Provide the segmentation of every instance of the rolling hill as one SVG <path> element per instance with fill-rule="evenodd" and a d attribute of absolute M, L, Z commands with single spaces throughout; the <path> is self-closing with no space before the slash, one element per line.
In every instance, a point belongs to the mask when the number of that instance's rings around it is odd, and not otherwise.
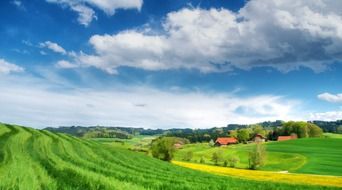
<path fill-rule="evenodd" d="M 325 175 L 331 175 L 342 176 L 342 139 L 331 135 L 330 138 L 307 138 L 278 142 L 270 142 L 266 143 L 267 155 L 267 161 L 265 166 L 261 168 L 262 170 L 279 171 L 288 171 L 292 173 L 303 173 Z M 181 161 L 184 156 L 190 151 L 193 152 L 193 162 L 198 162 L 202 157 L 207 164 L 212 164 L 211 157 L 214 152 L 221 151 L 224 158 L 228 158 L 231 155 L 238 155 L 240 161 L 237 167 L 240 168 L 248 168 L 248 152 L 255 144 L 245 144 L 231 145 L 227 147 L 211 147 L 206 143 L 199 143 L 197 144 L 192 144 L 186 145 L 176 153 L 176 160 Z"/>
<path fill-rule="evenodd" d="M 114 189 L 215 189 L 330 189 L 338 189 L 333 187 L 310 186 L 304 185 L 293 185 L 282 183 L 259 182 L 250 180 L 214 175 L 181 167 L 146 156 L 146 155 L 104 145 L 94 141 L 85 140 L 63 134 L 53 133 L 48 131 L 3 124 L 0 124 L 0 189 Z"/>

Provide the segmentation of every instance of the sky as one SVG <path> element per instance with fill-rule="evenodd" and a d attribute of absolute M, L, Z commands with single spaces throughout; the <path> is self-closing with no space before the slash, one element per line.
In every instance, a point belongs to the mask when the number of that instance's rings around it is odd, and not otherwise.
<path fill-rule="evenodd" d="M 18 124 L 37 128 L 78 125 L 89 126 L 97 125 L 154 128 L 198 128 L 221 127 L 231 123 L 248 124 L 265 121 L 282 120 L 333 120 L 342 119 L 342 1 L 330 0 L 192 0 L 9 0 L 0 1 L 0 122 Z"/>

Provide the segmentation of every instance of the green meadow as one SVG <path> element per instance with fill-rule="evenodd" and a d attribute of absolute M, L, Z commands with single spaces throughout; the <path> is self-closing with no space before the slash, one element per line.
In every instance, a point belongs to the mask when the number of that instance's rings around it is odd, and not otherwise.
<path fill-rule="evenodd" d="M 337 135 L 329 135 L 329 138 L 309 138 L 277 142 L 269 142 L 265 143 L 267 152 L 266 161 L 266 165 L 261 168 L 261 170 L 280 171 L 286 171 L 296 173 L 305 173 L 325 175 L 333 175 L 342 176 L 342 138 L 335 138 L 341 136 Z M 205 164 L 214 164 L 211 159 L 213 153 L 219 151 L 221 152 L 223 159 L 227 159 L 232 155 L 237 155 L 240 160 L 236 167 L 239 168 L 248 168 L 248 153 L 255 144 L 244 144 L 232 145 L 225 147 L 211 147 L 206 143 L 199 143 L 197 144 L 192 144 L 186 145 L 181 149 L 176 152 L 175 159 L 181 161 L 189 151 L 193 153 L 193 157 L 190 162 L 199 162 L 201 158 L 205 161 Z"/>
<path fill-rule="evenodd" d="M 63 134 L 53 133 L 46 131 L 10 125 L 0 124 L 0 189 L 21 189 L 25 190 L 38 189 L 80 189 L 84 190 L 89 189 L 127 189 L 131 190 L 138 189 L 173 189 L 177 190 L 188 189 L 208 189 L 212 190 L 227 189 L 309 189 L 339 189 L 332 187 L 313 186 L 303 185 L 293 185 L 274 182 L 274 183 L 241 179 L 232 177 L 220 176 L 193 170 L 174 165 L 170 163 L 154 159 L 142 153 L 138 153 L 100 143 L 92 140 L 81 139 Z"/>

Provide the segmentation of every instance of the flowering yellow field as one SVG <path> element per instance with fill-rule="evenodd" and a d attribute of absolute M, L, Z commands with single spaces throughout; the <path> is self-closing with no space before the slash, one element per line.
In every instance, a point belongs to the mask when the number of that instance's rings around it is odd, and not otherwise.
<path fill-rule="evenodd" d="M 288 183 L 297 184 L 307 184 L 314 185 L 331 186 L 342 187 L 342 177 L 334 176 L 323 176 L 319 175 L 301 174 L 278 173 L 274 172 L 239 169 L 207 165 L 176 161 L 173 161 L 173 165 L 174 164 L 184 167 L 216 174 L 236 177 L 256 180 L 263 181 L 271 181 Z"/>

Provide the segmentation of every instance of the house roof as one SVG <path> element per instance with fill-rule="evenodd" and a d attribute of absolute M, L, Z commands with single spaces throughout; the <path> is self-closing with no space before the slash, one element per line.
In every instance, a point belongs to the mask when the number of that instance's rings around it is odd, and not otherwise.
<path fill-rule="evenodd" d="M 290 140 L 294 138 L 291 136 L 278 136 L 278 139 L 277 140 L 279 141 Z"/>
<path fill-rule="evenodd" d="M 255 137 L 258 137 L 264 139 L 266 138 L 264 136 L 260 134 L 256 134 Z"/>
<path fill-rule="evenodd" d="M 214 142 L 221 144 L 222 145 L 226 145 L 232 143 L 237 143 L 237 139 L 229 137 L 219 137 L 221 138 L 216 138 L 218 139 Z"/>

